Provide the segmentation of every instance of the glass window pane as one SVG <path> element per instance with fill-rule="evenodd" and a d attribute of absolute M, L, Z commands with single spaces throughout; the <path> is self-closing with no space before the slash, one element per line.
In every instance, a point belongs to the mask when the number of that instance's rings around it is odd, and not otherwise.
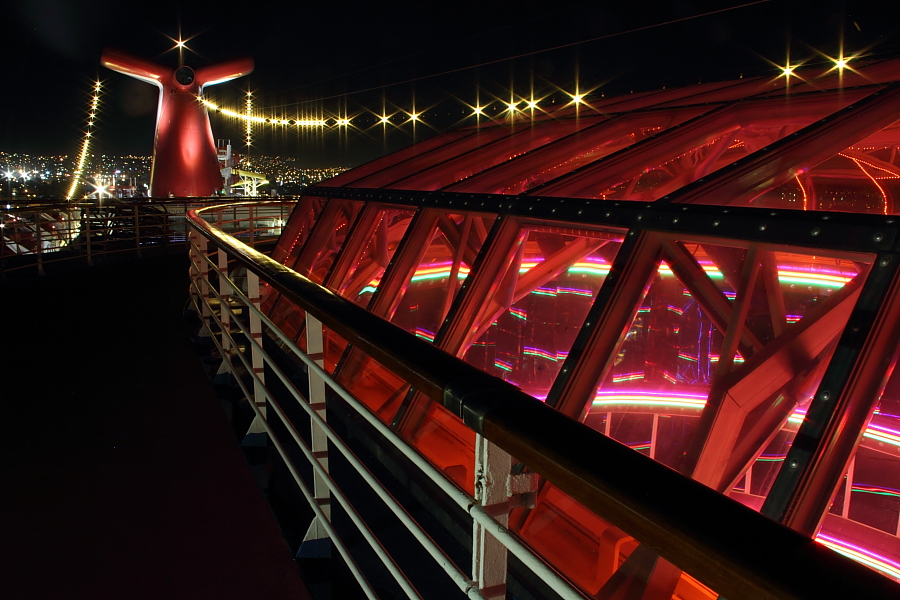
<path fill-rule="evenodd" d="M 474 215 L 448 214 L 441 217 L 434 230 L 429 244 L 418 267 L 408 280 L 397 308 L 391 318 L 392 322 L 423 339 L 433 342 L 438 329 L 446 317 L 452 302 L 469 273 L 472 265 L 496 217 L 492 215 Z"/>
<path fill-rule="evenodd" d="M 669 245 L 621 342 L 587 410 L 586 424 L 674 468 L 679 469 L 757 509 L 765 498 L 796 431 L 791 415 L 804 410 L 822 375 L 871 264 L 860 257 L 823 256 L 813 252 L 785 252 L 684 241 Z M 704 409 L 712 413 L 703 432 L 698 429 Z M 749 259 L 758 263 L 755 276 L 745 263 Z M 743 300 L 738 298 L 740 289 L 745 289 Z"/>
<path fill-rule="evenodd" d="M 838 552 L 856 560 L 895 580 L 900 581 L 900 467 L 900 376 L 895 369 L 866 428 L 854 457 L 817 536 L 818 541 Z"/>
<path fill-rule="evenodd" d="M 367 240 L 360 254 L 354 259 L 346 277 L 340 282 L 335 282 L 331 285 L 340 295 L 361 306 L 367 306 L 379 284 L 381 278 L 409 225 L 415 210 L 387 207 L 379 210 L 369 231 L 359 231 L 354 234 Z"/>
<path fill-rule="evenodd" d="M 622 233 L 532 226 L 524 229 L 517 254 L 493 297 L 486 301 L 470 343 L 463 356 L 469 363 L 514 384 L 539 399 L 544 399 L 570 350 L 577 334 L 621 244 Z"/>

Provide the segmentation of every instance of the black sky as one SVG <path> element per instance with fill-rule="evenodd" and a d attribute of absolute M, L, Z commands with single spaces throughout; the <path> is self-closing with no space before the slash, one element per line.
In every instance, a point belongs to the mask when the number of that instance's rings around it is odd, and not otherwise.
<path fill-rule="evenodd" d="M 122 1 L 16 0 L 8 10 L 0 41 L 7 70 L 0 123 L 0 150 L 38 154 L 75 154 L 80 144 L 92 82 L 98 77 L 104 81 L 101 114 L 95 133 L 95 152 L 109 154 L 151 154 L 157 89 L 98 66 L 103 47 L 119 48 L 163 63 L 176 64 L 172 38 L 191 37 L 185 62 L 193 67 L 249 54 L 257 66 L 250 76 L 207 89 L 210 96 L 224 106 L 240 108 L 246 89 L 254 91 L 255 106 L 267 115 L 296 116 L 300 110 L 356 115 L 361 126 L 342 134 L 331 128 L 317 135 L 291 128 L 256 128 L 253 153 L 295 156 L 309 166 L 352 166 L 432 133 L 427 126 L 391 128 L 367 127 L 372 111 L 426 109 L 425 122 L 444 130 L 463 116 L 464 102 L 474 103 L 477 89 L 483 102 L 491 96 L 527 95 L 532 87 L 537 93 L 600 87 L 595 93 L 617 94 L 770 73 L 789 53 L 794 61 L 838 54 L 842 38 L 847 54 L 865 50 L 880 57 L 900 55 L 900 36 L 895 31 L 900 8 L 887 13 L 874 2 L 773 0 L 734 10 L 617 35 L 622 32 L 699 15 L 745 2 L 671 1 L 570 2 L 565 0 L 497 2 L 316 2 L 146 2 L 144 7 Z M 243 143 L 242 125 L 215 114 L 211 116 L 215 137 L 230 138 L 239 151 Z M 548 52 L 533 52 L 603 36 L 609 37 Z M 416 81 L 358 93 L 412 78 Z M 521 58 L 484 65 L 513 55 Z"/>

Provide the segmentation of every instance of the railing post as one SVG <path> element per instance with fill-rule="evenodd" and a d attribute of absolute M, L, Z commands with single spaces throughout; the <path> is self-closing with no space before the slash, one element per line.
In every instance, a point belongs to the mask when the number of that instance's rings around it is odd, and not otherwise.
<path fill-rule="evenodd" d="M 249 209 L 249 222 L 248 222 L 250 233 L 250 243 L 249 245 L 253 248 L 255 248 L 256 234 L 256 226 L 255 221 L 254 206 L 250 204 Z"/>
<path fill-rule="evenodd" d="M 330 557 L 330 540 L 319 518 L 314 518 L 310 525 L 297 554 L 298 557 Z M 319 367 L 324 367 L 324 348 L 322 323 L 306 312 L 306 332 L 307 354 Z M 308 369 L 309 402 L 311 407 L 322 420 L 326 420 L 326 401 L 324 380 L 310 369 Z M 314 457 L 328 473 L 328 444 L 326 434 L 320 426 L 311 421 L 311 449 Z M 314 472 L 313 492 L 315 500 L 322 510 L 327 519 L 331 518 L 330 504 L 331 500 L 330 492 L 324 480 L 318 473 Z"/>
<path fill-rule="evenodd" d="M 219 271 L 219 292 L 223 305 L 227 305 L 229 303 L 232 293 L 229 280 L 228 261 L 227 251 L 222 247 L 217 248 L 217 264 Z M 229 352 L 231 347 L 230 340 L 231 327 L 230 326 L 230 314 L 223 306 L 220 316 L 220 320 L 223 333 L 221 342 L 224 352 Z"/>
<path fill-rule="evenodd" d="M 263 356 L 260 349 L 263 343 L 261 319 L 256 312 L 248 308 L 247 320 L 249 321 L 250 335 L 257 344 L 251 344 L 251 363 L 254 375 L 253 382 L 253 398 L 247 399 L 255 404 L 260 416 L 255 416 L 241 445 L 248 446 L 267 446 L 267 437 L 262 421 L 266 416 L 265 378 Z M 247 295 L 253 305 L 259 310 L 261 305 L 259 276 L 254 272 L 248 269 L 247 274 Z"/>
<path fill-rule="evenodd" d="M 33 217 L 38 258 L 37 263 L 38 276 L 39 275 L 44 277 L 45 273 L 43 266 L 43 235 L 41 227 L 36 217 Z"/>
<path fill-rule="evenodd" d="M 207 250 L 207 239 L 190 228 L 189 232 L 190 248 L 190 258 L 193 265 L 191 272 L 191 279 L 198 284 L 191 288 L 192 295 L 196 293 L 195 289 L 199 288 L 199 295 L 198 302 L 200 310 L 200 314 L 203 324 L 198 334 L 199 337 L 211 337 L 211 314 L 208 303 L 211 295 L 208 282 L 208 263 L 204 260 Z"/>
<path fill-rule="evenodd" d="M 134 222 L 135 240 L 138 258 L 142 257 L 141 249 L 140 228 L 140 220 L 139 207 L 136 203 L 132 203 L 134 210 Z"/>
<path fill-rule="evenodd" d="M 219 293 L 221 300 L 220 312 L 221 334 L 222 359 L 214 379 L 217 380 L 233 372 L 231 366 L 231 315 L 226 308 L 230 306 L 232 292 L 229 279 L 227 250 L 220 245 L 217 250 L 217 265 L 219 272 Z"/>
<path fill-rule="evenodd" d="M 86 205 L 84 209 L 83 216 L 85 223 L 85 230 L 86 248 L 87 262 L 88 266 L 93 266 L 92 250 L 91 215 L 90 206 Z"/>
<path fill-rule="evenodd" d="M 475 498 L 501 526 L 507 527 L 510 504 L 510 496 L 507 483 L 510 476 L 512 463 L 510 455 L 478 434 L 475 446 Z M 501 599 L 506 597 L 507 553 L 505 546 L 477 521 L 473 521 L 473 551 L 472 578 L 486 599 Z"/>

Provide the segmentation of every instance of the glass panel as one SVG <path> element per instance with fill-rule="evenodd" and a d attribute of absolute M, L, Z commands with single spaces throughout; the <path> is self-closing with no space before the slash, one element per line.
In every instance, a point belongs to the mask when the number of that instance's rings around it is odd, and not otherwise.
<path fill-rule="evenodd" d="M 880 214 L 897 214 L 900 207 L 897 200 L 900 193 L 900 157 L 897 152 L 900 147 L 900 121 L 833 156 L 785 183 L 766 192 L 753 200 L 751 206 Z"/>
<path fill-rule="evenodd" d="M 759 101 L 733 106 L 684 123 L 654 139 L 654 143 L 641 144 L 557 179 L 540 190 L 542 195 L 618 200 L 653 201 L 678 190 L 774 143 L 849 104 L 851 100 L 842 95 L 825 95 L 800 99 Z"/>
<path fill-rule="evenodd" d="M 295 262 L 324 206 L 325 200 L 321 198 L 308 198 L 304 197 L 295 206 L 272 254 L 273 259 L 291 268 Z M 262 311 L 267 315 L 278 300 L 281 294 L 267 293 L 263 296 Z M 272 291 L 267 285 L 267 291 Z"/>
<path fill-rule="evenodd" d="M 501 139 L 488 143 L 497 132 L 511 132 L 510 125 L 480 130 L 478 138 L 481 144 L 476 150 L 457 155 L 420 172 L 414 172 L 405 178 L 398 181 L 393 185 L 401 189 L 437 190 L 467 179 L 492 167 L 530 153 L 547 144 L 576 132 L 606 118 L 595 115 L 590 118 L 544 122 L 537 125 L 514 124 L 515 132 Z"/>
<path fill-rule="evenodd" d="M 639 306 L 587 410 L 586 424 L 667 465 L 693 474 L 694 478 L 759 509 L 798 427 L 788 417 L 804 408 L 819 382 L 834 346 L 852 309 L 869 266 L 865 257 L 844 257 L 732 247 L 684 241 L 669 246 Z M 707 429 L 698 430 L 703 410 L 716 411 Z M 749 256 L 758 263 L 755 278 L 746 262 Z M 741 300 L 735 290 L 747 289 Z M 729 327 L 739 327 L 728 337 Z"/>
<path fill-rule="evenodd" d="M 446 317 L 452 302 L 465 280 L 496 216 L 448 214 L 441 217 L 433 232 L 430 242 L 418 266 L 405 285 L 400 302 L 390 320 L 397 325 L 425 340 L 433 342 L 438 329 Z"/>
<path fill-rule="evenodd" d="M 518 253 L 493 298 L 486 302 L 470 344 L 464 353 L 464 360 L 477 367 L 510 382 L 539 399 L 544 399 L 571 347 L 577 334 L 621 244 L 622 234 L 618 233 L 558 228 L 529 227 L 524 230 Z"/>
<path fill-rule="evenodd" d="M 291 265 L 296 259 L 318 217 L 325 203 L 325 199 L 316 197 L 303 197 L 296 204 L 272 253 L 271 257 L 282 264 Z"/>
<path fill-rule="evenodd" d="M 410 387 L 404 380 L 358 349 L 349 352 L 336 377 L 337 381 L 349 392 L 363 403 L 385 423 L 390 423 L 397 410 Z"/>
<path fill-rule="evenodd" d="M 674 110 L 663 113 L 645 113 L 622 116 L 610 121 L 605 121 L 520 156 L 481 174 L 463 180 L 447 188 L 448 190 L 487 193 L 518 194 L 565 175 L 583 166 L 627 147 L 696 116 L 709 109 L 709 107 Z"/>
<path fill-rule="evenodd" d="M 702 306 L 673 273 L 666 263 L 661 263 L 646 293 L 618 350 L 612 366 L 588 410 L 585 423 L 630 446 L 650 454 L 650 446 L 654 446 L 654 458 L 677 469 L 686 444 L 696 428 L 697 420 L 708 395 L 723 339 L 722 334 Z M 660 439 L 658 428 L 661 416 L 666 434 Z M 653 426 L 653 416 L 657 416 L 656 431 Z"/>
<path fill-rule="evenodd" d="M 900 468 L 900 374 L 895 370 L 888 383 L 864 433 L 859 446 L 817 537 L 818 541 L 838 552 L 862 563 L 895 580 L 900 581 Z"/>
<path fill-rule="evenodd" d="M 362 202 L 342 200 L 332 200 L 311 237 L 311 241 L 294 266 L 294 270 L 307 277 L 316 283 L 322 284 L 336 256 L 341 249 L 353 223 L 362 208 Z"/>
<path fill-rule="evenodd" d="M 320 214 L 314 228 L 309 228 L 308 243 L 302 246 L 298 244 L 289 252 L 299 255 L 293 265 L 287 262 L 285 264 L 315 282 L 321 284 L 335 257 L 343 244 L 350 227 L 363 203 L 332 199 Z M 305 312 L 297 306 L 282 298 L 273 301 L 273 307 L 268 315 L 288 337 L 295 338 L 304 326 Z M 301 336 L 298 341 L 301 349 L 305 349 L 305 339 Z"/>
<path fill-rule="evenodd" d="M 336 333 L 323 325 L 323 332 L 324 370 L 329 373 L 333 373 L 348 344 L 346 340 Z M 299 341 L 301 347 L 305 352 L 306 346 L 306 337 L 304 334 Z"/>
<path fill-rule="evenodd" d="M 372 228 L 368 231 L 357 231 L 353 234 L 367 240 L 358 258 L 357 256 L 342 282 L 335 282 L 334 289 L 342 296 L 362 307 L 367 306 L 379 284 L 381 278 L 409 225 L 415 211 L 411 209 L 403 209 L 387 207 L 378 211 L 377 217 L 373 221 Z"/>
<path fill-rule="evenodd" d="M 511 184 L 501 193 L 514 194 L 521 193 L 544 183 L 563 176 L 581 167 L 632 145 L 637 142 L 681 123 L 697 115 L 699 111 L 672 111 L 664 115 L 641 115 L 626 119 L 619 120 L 602 129 L 600 133 L 605 135 L 602 141 L 596 136 L 590 136 L 595 143 L 588 145 L 574 143 L 582 140 L 574 140 L 570 146 L 576 146 L 578 151 L 554 164 L 544 164 L 526 179 Z M 632 131 L 621 131 L 626 123 L 633 123 Z"/>
<path fill-rule="evenodd" d="M 638 542 L 624 531 L 613 526 L 547 482 L 538 495 L 533 509 L 514 509 L 510 516 L 510 529 L 517 533 L 529 546 L 591 597 L 600 597 L 602 588 L 638 547 Z M 671 598 L 681 600 L 715 600 L 719 595 L 686 573 L 682 573 L 675 583 Z M 607 597 L 609 590 L 604 590 L 603 597 Z M 658 593 L 656 597 L 665 597 Z"/>
<path fill-rule="evenodd" d="M 597 192 L 596 198 L 614 200 L 631 200 L 652 201 L 710 174 L 800 129 L 814 120 L 811 114 L 805 118 L 784 122 L 760 122 L 737 126 L 693 147 L 683 149 L 682 153 L 654 165 L 649 165 L 640 172 Z"/>

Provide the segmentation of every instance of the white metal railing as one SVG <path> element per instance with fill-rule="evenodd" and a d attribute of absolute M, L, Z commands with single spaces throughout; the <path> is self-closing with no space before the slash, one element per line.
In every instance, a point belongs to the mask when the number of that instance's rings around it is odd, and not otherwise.
<path fill-rule="evenodd" d="M 185 219 L 186 212 L 222 200 L 193 198 L 184 200 L 129 199 L 99 203 L 76 203 L 40 206 L 10 206 L 0 209 L 0 273 L 31 272 L 42 275 L 47 264 L 78 261 L 87 265 L 116 254 L 129 253 L 139 257 L 148 252 L 176 250 L 180 252 L 187 239 L 188 226 Z M 232 233 L 252 247 L 261 240 L 271 240 L 278 236 L 293 205 L 293 201 L 235 205 L 210 214 L 222 230 Z"/>
<path fill-rule="evenodd" d="M 475 471 L 483 475 L 479 480 L 477 500 L 465 493 L 321 368 L 321 323 L 308 313 L 306 330 L 308 352 L 304 352 L 259 310 L 259 279 L 249 276 L 243 287 L 230 276 L 227 250 L 220 248 L 209 254 L 206 238 L 193 231 L 190 236 L 192 298 L 197 314 L 203 317 L 204 328 L 223 358 L 223 365 L 229 370 L 254 409 L 255 417 L 250 431 L 266 432 L 316 516 L 307 539 L 328 535 L 368 598 L 378 598 L 330 521 L 330 501 L 338 502 L 404 593 L 412 599 L 420 596 L 404 573 L 364 521 L 329 473 L 326 440 L 340 453 L 467 598 L 505 598 L 507 552 L 512 552 L 525 566 L 564 599 L 585 599 L 584 595 L 533 552 L 492 515 L 487 506 L 508 501 L 509 455 L 478 435 Z M 460 569 L 371 472 L 324 419 L 325 385 L 344 401 L 354 412 L 382 435 L 385 441 L 406 458 L 452 502 L 471 516 L 473 529 L 473 561 L 471 575 Z M 264 366 L 286 387 L 292 399 L 310 417 L 312 447 L 305 442 L 277 398 L 266 387 Z M 263 331 L 280 341 L 284 349 L 306 366 L 309 389 L 299 390 L 262 346 Z M 299 448 L 316 475 L 312 484 L 304 480 L 281 439 L 277 435 L 271 421 L 275 418 L 286 430 L 292 444 Z"/>

